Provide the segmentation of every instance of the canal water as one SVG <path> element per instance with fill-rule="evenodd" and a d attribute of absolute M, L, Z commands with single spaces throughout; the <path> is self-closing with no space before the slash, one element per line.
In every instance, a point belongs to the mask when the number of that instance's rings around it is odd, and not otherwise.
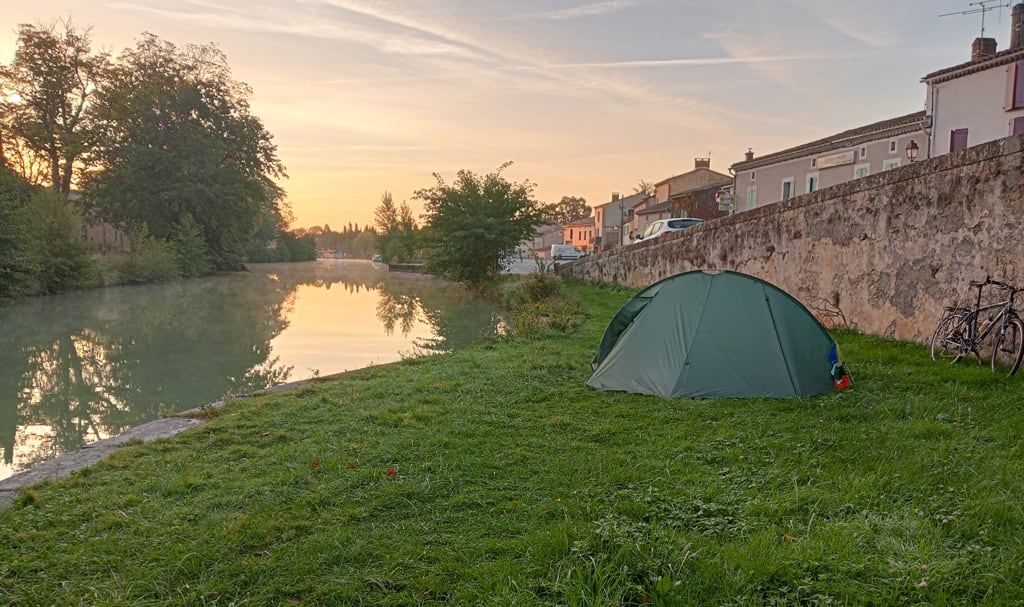
<path fill-rule="evenodd" d="M 249 265 L 249 271 L 162 284 L 119 287 L 20 301 L 0 308 L 0 480 L 46 460 L 167 414 L 280 384 L 463 347 L 501 329 L 500 311 L 455 284 L 428 276 L 388 272 L 385 265 L 355 260 L 321 260 L 307 263 Z"/>

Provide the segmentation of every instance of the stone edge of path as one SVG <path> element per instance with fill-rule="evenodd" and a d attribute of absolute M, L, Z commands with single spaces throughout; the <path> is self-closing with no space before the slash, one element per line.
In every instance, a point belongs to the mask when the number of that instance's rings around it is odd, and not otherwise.
<path fill-rule="evenodd" d="M 7 509 L 21 491 L 44 482 L 66 477 L 77 471 L 95 464 L 105 459 L 121 447 L 174 436 L 183 431 L 201 424 L 205 421 L 204 411 L 210 408 L 222 408 L 226 403 L 254 396 L 297 389 L 339 377 L 345 373 L 281 384 L 258 392 L 220 401 L 171 416 L 155 420 L 130 429 L 119 435 L 92 443 L 78 450 L 61 455 L 46 461 L 31 469 L 0 480 L 0 511 Z"/>

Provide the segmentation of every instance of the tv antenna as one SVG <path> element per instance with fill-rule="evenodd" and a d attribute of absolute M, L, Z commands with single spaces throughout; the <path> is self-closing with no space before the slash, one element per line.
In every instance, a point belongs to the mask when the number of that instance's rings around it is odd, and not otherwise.
<path fill-rule="evenodd" d="M 941 17 L 959 15 L 981 14 L 981 38 L 985 38 L 985 14 L 990 11 L 1009 7 L 1010 3 L 995 4 L 996 0 L 982 0 L 974 2 L 970 2 L 968 6 L 975 7 L 962 11 L 937 15 Z"/>

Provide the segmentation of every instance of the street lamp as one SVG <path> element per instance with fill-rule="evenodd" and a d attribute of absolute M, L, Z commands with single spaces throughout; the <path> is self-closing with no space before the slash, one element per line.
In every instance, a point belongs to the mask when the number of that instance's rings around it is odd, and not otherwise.
<path fill-rule="evenodd" d="M 905 149 L 906 155 L 909 161 L 913 164 L 916 160 L 918 155 L 919 147 L 915 140 L 911 140 L 907 145 Z"/>

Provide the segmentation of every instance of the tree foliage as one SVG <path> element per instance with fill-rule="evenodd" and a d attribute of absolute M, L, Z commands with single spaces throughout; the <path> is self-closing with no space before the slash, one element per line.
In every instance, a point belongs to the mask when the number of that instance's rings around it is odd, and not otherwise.
<path fill-rule="evenodd" d="M 654 183 L 641 179 L 634 188 L 634 194 L 638 194 L 642 193 L 648 196 L 653 196 L 656 191 L 656 187 Z"/>
<path fill-rule="evenodd" d="M 136 232 L 145 226 L 152 237 L 171 240 L 186 214 L 192 216 L 208 248 L 213 269 L 237 270 L 245 259 L 253 236 L 265 217 L 284 218 L 282 192 L 273 179 L 285 176 L 270 135 L 248 109 L 249 87 L 233 80 L 224 55 L 212 45 L 179 47 L 146 33 L 133 48 L 124 51 L 110 72 L 107 85 L 99 91 L 91 111 L 96 122 L 97 144 L 87 156 L 91 167 L 85 178 L 87 199 L 101 217 Z"/>
<path fill-rule="evenodd" d="M 375 210 L 374 217 L 378 236 L 376 246 L 376 250 L 386 262 L 390 262 L 397 254 L 396 248 L 398 233 L 398 212 L 390 192 L 386 191 L 382 194 L 380 203 Z"/>
<path fill-rule="evenodd" d="M 381 202 L 375 210 L 375 224 L 377 228 L 377 234 L 376 251 L 388 262 L 397 259 L 403 261 L 408 261 L 415 258 L 419 235 L 417 226 L 411 210 L 404 200 L 400 206 L 396 208 L 391 193 L 386 191 L 381 198 Z"/>
<path fill-rule="evenodd" d="M 80 31 L 68 21 L 47 26 L 19 25 L 15 58 L 9 66 L 0 66 L 0 155 L 31 183 L 47 185 L 66 196 L 70 191 L 81 158 L 91 145 L 90 117 L 87 111 L 90 98 L 103 83 L 107 72 L 108 58 L 105 53 L 92 53 L 89 30 Z"/>
<path fill-rule="evenodd" d="M 541 208 L 532 196 L 534 184 L 527 182 L 517 183 L 509 182 L 500 173 L 512 163 L 505 163 L 494 172 L 481 177 L 467 170 L 460 170 L 452 184 L 447 184 L 438 174 L 434 174 L 436 186 L 416 191 L 415 198 L 424 201 L 427 221 L 424 237 L 429 267 L 458 281 L 475 287 L 493 279 L 520 243 L 531 237 L 535 226 L 544 221 Z"/>
<path fill-rule="evenodd" d="M 559 202 L 545 207 L 544 212 L 546 219 L 554 223 L 565 224 L 584 218 L 589 217 L 592 211 L 591 207 L 587 205 L 587 201 L 583 197 L 569 196 L 563 196 Z"/>

